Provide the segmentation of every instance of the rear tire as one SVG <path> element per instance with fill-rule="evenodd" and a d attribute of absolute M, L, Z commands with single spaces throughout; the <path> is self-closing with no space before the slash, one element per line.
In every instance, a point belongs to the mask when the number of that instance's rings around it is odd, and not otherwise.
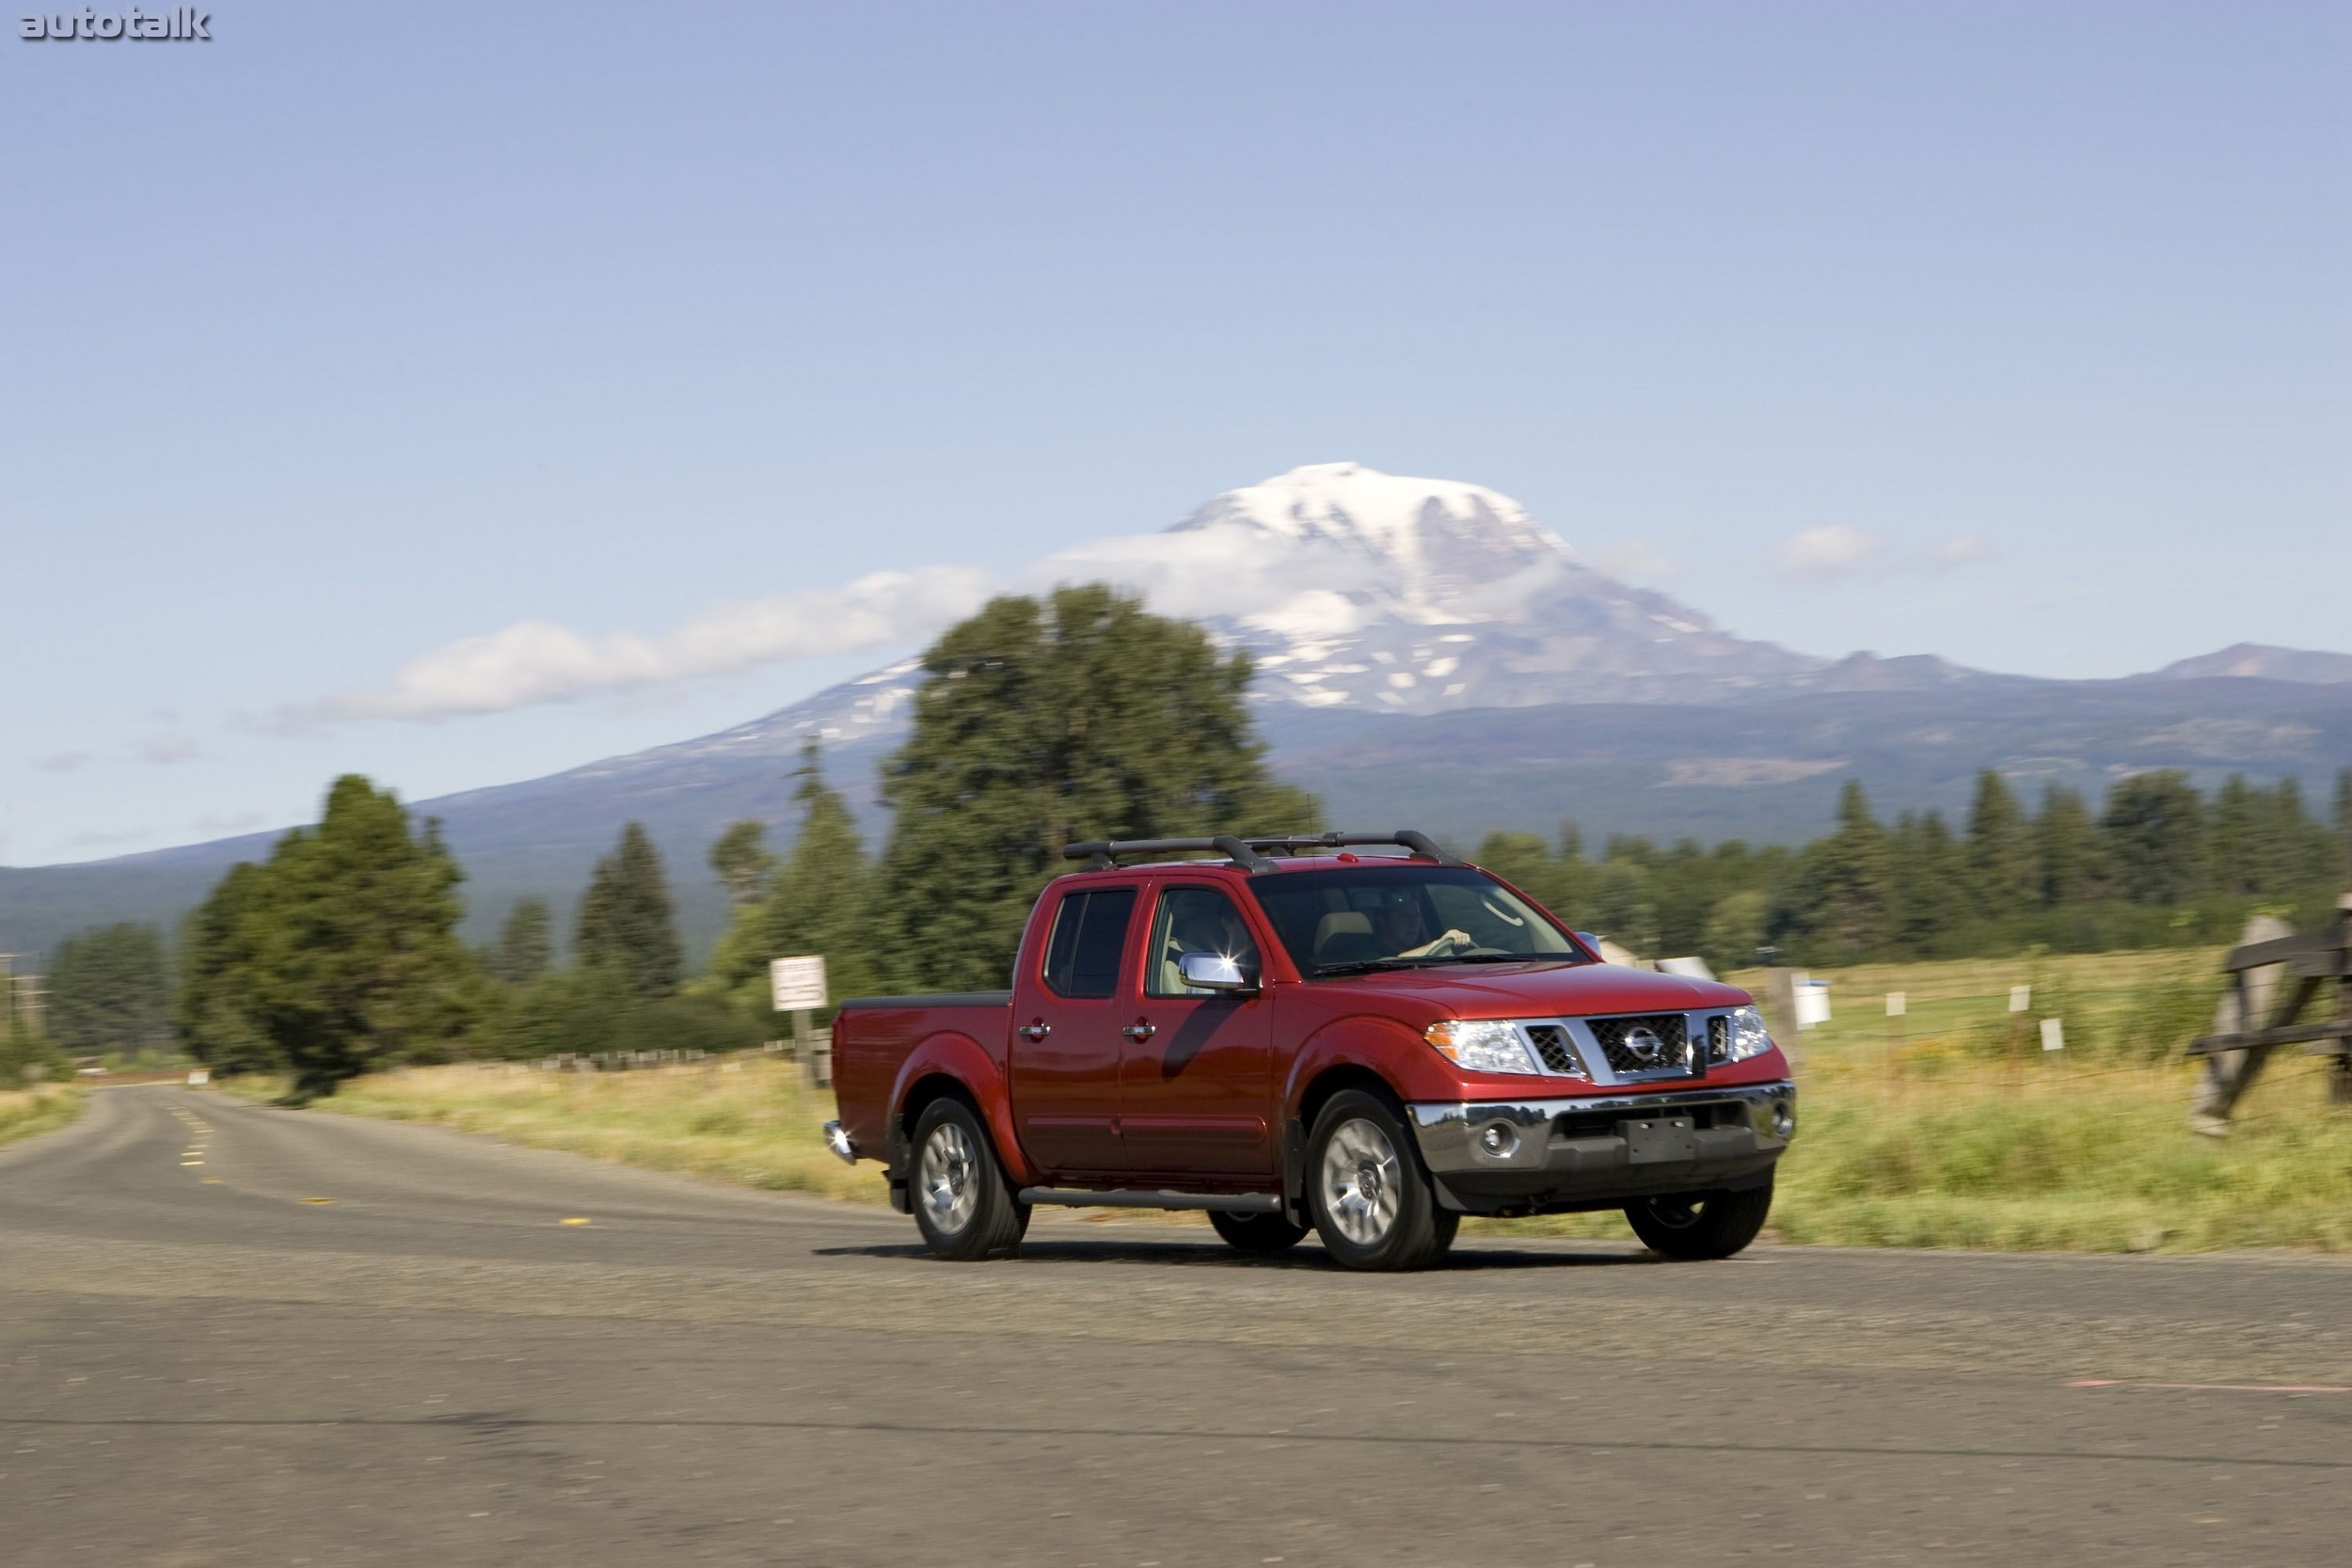
<path fill-rule="evenodd" d="M 1439 1208 L 1416 1148 L 1396 1110 L 1386 1100 L 1365 1091 L 1348 1090 L 1335 1095 L 1320 1111 L 1309 1142 L 1306 1170 L 1309 1210 L 1327 1250 L 1343 1266 L 1358 1270 L 1392 1272 L 1424 1268 L 1441 1259 L 1455 1236 L 1460 1215 Z"/>
<path fill-rule="evenodd" d="M 909 1191 L 910 1204 L 923 1239 L 935 1255 L 953 1261 L 1013 1256 L 1030 1221 L 1030 1209 L 1016 1200 L 977 1114 L 962 1100 L 943 1097 L 925 1108 L 915 1124 Z"/>
<path fill-rule="evenodd" d="M 1759 1234 L 1772 1201 L 1772 1184 L 1769 1182 L 1746 1191 L 1691 1194 L 1644 1199 L 1626 1206 L 1625 1213 L 1637 1237 L 1652 1251 L 1669 1259 L 1696 1260 L 1726 1259 L 1745 1248 Z"/>
<path fill-rule="evenodd" d="M 1308 1233 L 1308 1227 L 1296 1225 L 1281 1214 L 1211 1211 L 1208 1217 L 1216 1233 L 1231 1246 L 1243 1253 L 1263 1256 L 1279 1255 L 1295 1247 Z"/>

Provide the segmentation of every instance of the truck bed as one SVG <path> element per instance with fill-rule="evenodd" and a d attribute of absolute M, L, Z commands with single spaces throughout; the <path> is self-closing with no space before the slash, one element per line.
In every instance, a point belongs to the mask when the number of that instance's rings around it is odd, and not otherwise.
<path fill-rule="evenodd" d="M 886 1148 L 887 1117 L 902 1066 L 920 1044 L 943 1036 L 961 1036 L 978 1048 L 1003 1071 L 1009 1029 L 1012 992 L 1001 990 L 858 998 L 841 1003 L 834 1023 L 834 1075 L 843 1128 L 859 1149 L 869 1157 L 882 1158 Z"/>

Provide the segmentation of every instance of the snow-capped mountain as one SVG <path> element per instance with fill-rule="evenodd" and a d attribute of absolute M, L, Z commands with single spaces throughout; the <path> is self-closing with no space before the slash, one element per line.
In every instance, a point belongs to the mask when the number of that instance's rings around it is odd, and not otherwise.
<path fill-rule="evenodd" d="M 1099 542 L 1041 562 L 1035 583 L 1106 579 L 1141 591 L 1156 610 L 1199 620 L 1225 645 L 1249 649 L 1261 672 L 1251 696 L 1262 705 L 1419 716 L 1462 708 L 1574 703 L 1712 703 L 1765 691 L 1912 689 L 1991 679 L 1928 657 L 1883 660 L 1863 653 L 1836 662 L 1727 634 L 1696 610 L 1595 569 L 1506 495 L 1466 482 L 1391 475 L 1352 462 L 1311 465 L 1221 494 L 1159 533 Z M 894 735 L 906 725 L 920 665 L 910 659 L 841 685 L 760 719 L 707 737 L 597 766 L 620 769 L 657 756 L 786 754 L 810 735 L 834 746 Z"/>
<path fill-rule="evenodd" d="M 1256 657 L 1272 765 L 1354 826 L 1410 822 L 1469 843 L 1492 827 L 1543 828 L 1571 816 L 1590 830 L 1789 841 L 1820 830 L 1844 778 L 1866 780 L 1879 807 L 1963 809 L 1979 768 L 2085 788 L 2152 768 L 2182 768 L 2208 785 L 2229 770 L 2318 782 L 2352 761 L 2351 656 L 2241 645 L 2127 681 L 2061 682 L 1983 674 L 1931 657 L 1825 659 L 1725 634 L 1696 610 L 1595 570 L 1508 498 L 1472 483 L 1391 476 L 1352 464 L 1321 464 L 1225 493 L 1165 530 L 1085 545 L 1041 562 L 1012 587 L 1104 579 L 1137 589 L 1160 612 L 1187 616 Z M 523 893 L 567 897 L 623 821 L 643 821 L 671 859 L 683 913 L 697 942 L 715 934 L 726 912 L 716 884 L 694 869 L 728 822 L 794 818 L 792 756 L 808 736 L 825 742 L 827 773 L 875 822 L 875 767 L 907 727 L 920 669 L 908 659 L 726 731 L 537 778 L 421 801 L 464 863 L 480 935 Z M 40 952 L 71 929 L 119 919 L 175 920 L 232 861 L 265 854 L 274 834 L 259 833 L 93 864 L 0 870 L 0 949 Z M 1690 705 L 1717 705 L 1697 724 Z"/>

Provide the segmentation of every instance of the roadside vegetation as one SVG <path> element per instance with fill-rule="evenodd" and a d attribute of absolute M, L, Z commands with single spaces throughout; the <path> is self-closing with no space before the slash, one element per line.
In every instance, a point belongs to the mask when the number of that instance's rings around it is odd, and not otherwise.
<path fill-rule="evenodd" d="M 24 1089 L 0 1089 L 0 1146 L 67 1125 L 79 1115 L 83 1107 L 83 1097 L 74 1087 L 65 1085 L 45 1085 Z"/>
<path fill-rule="evenodd" d="M 449 1124 L 643 1164 L 835 1196 L 878 1196 L 875 1178 L 841 1168 L 816 1145 L 825 1101 L 756 1046 L 780 1030 L 767 1005 L 767 962 L 781 954 L 822 954 L 835 995 L 1001 985 L 1030 903 L 1073 840 L 1316 829 L 1318 803 L 1268 776 L 1246 696 L 1252 668 L 1189 626 L 1098 584 L 993 601 L 926 651 L 911 736 L 881 769 L 890 836 L 869 847 L 810 744 L 796 772 L 794 839 L 771 852 L 764 822 L 735 823 L 712 844 L 707 865 L 733 900 L 732 925 L 705 962 L 690 962 L 674 922 L 670 870 L 640 825 L 619 825 L 565 934 L 537 898 L 511 906 L 497 940 L 476 950 L 458 940 L 464 874 L 433 824 L 356 774 L 335 781 L 319 821 L 225 876 L 179 933 L 174 966 L 157 934 L 132 926 L 87 933 L 59 952 L 53 978 L 54 1051 L 151 1053 L 165 1025 L 198 1061 L 290 1101 Z M 2097 802 L 2055 784 L 2029 800 L 1988 768 L 1960 821 L 1919 811 L 1882 824 L 1857 781 L 1843 789 L 1834 831 L 1799 848 L 1615 838 L 1592 854 L 1575 831 L 1490 834 L 1472 855 L 1583 927 L 1651 956 L 1695 954 L 1735 975 L 1758 960 L 1805 966 L 1833 984 L 1835 1021 L 1799 1039 L 1804 1135 L 1784 1166 L 1776 1227 L 1790 1239 L 1879 1244 L 2186 1248 L 2254 1243 L 2352 1249 L 2352 1117 L 2328 1109 L 2312 1059 L 2283 1055 L 2218 1144 L 2184 1130 L 2193 1069 L 2180 1049 L 2213 1015 L 2217 952 L 2256 911 L 2312 926 L 2352 879 L 2352 769 L 2317 813 L 2296 784 L 2229 780 L 2209 793 L 2171 771 L 2122 778 Z M 550 1073 L 503 1064 L 645 1051 L 732 1059 L 691 1069 L 621 1074 Z M 1528 1228 L 1617 1233 L 1613 1217 L 1571 1215 Z M 2041 1050 L 2043 1020 L 2061 1022 L 2065 1050 Z M 1901 1020 L 1885 1016 L 1887 991 L 1906 993 Z"/>
<path fill-rule="evenodd" d="M 1771 1232 L 1791 1242 L 1881 1246 L 2177 1252 L 2255 1245 L 2352 1253 L 2352 1109 L 2328 1105 L 2321 1064 L 2282 1053 L 2241 1107 L 2228 1140 L 2199 1137 L 2185 1124 L 2196 1069 L 2179 1050 L 2203 1025 L 2218 985 L 2214 950 L 2153 953 L 1878 966 L 1833 973 L 1834 1020 L 1799 1042 L 1803 1132 L 1783 1167 Z M 767 1188 L 880 1203 L 885 1197 L 877 1165 L 844 1166 L 821 1148 L 815 1129 L 832 1111 L 831 1093 L 808 1088 L 795 1065 L 757 1053 L 748 1059 L 624 1073 L 555 1073 L 510 1064 L 415 1069 L 362 1078 L 323 1105 L 350 1114 L 439 1124 L 592 1156 Z M 1614 1212 L 1469 1223 L 1469 1234 L 1547 1234 L 1631 1240 L 1621 1218 Z M 2039 1020 L 2060 1016 L 2070 1045 L 2058 1053 L 2041 1049 Z M 1899 1029 L 1883 1015 L 1886 991 L 1906 995 Z M 2036 988 L 2027 1012 L 2010 1012 L 2011 987 Z"/>
<path fill-rule="evenodd" d="M 396 1069 L 358 1079 L 316 1108 L 377 1118 L 435 1124 L 652 1169 L 695 1175 L 758 1188 L 881 1203 L 887 1199 L 878 1164 L 848 1166 L 822 1148 L 818 1127 L 834 1114 L 832 1092 L 810 1087 L 798 1065 L 763 1052 L 739 1057 L 626 1072 L 556 1072 L 519 1064 L 471 1064 Z M 266 1095 L 277 1085 L 267 1079 L 242 1084 L 244 1092 Z"/>

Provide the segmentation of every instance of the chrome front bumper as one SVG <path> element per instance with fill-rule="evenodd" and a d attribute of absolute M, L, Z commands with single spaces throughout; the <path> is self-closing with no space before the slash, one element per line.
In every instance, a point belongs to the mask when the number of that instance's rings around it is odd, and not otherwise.
<path fill-rule="evenodd" d="M 1794 1083 L 1786 1080 L 1758 1085 L 1507 1101 L 1422 1102 L 1407 1107 L 1424 1165 L 1440 1179 L 1472 1176 L 1560 1177 L 1578 1188 L 1604 1188 L 1614 1172 L 1646 1189 L 1666 1179 L 1703 1180 L 1710 1172 L 1745 1173 L 1777 1156 L 1794 1135 L 1796 1100 Z"/>

